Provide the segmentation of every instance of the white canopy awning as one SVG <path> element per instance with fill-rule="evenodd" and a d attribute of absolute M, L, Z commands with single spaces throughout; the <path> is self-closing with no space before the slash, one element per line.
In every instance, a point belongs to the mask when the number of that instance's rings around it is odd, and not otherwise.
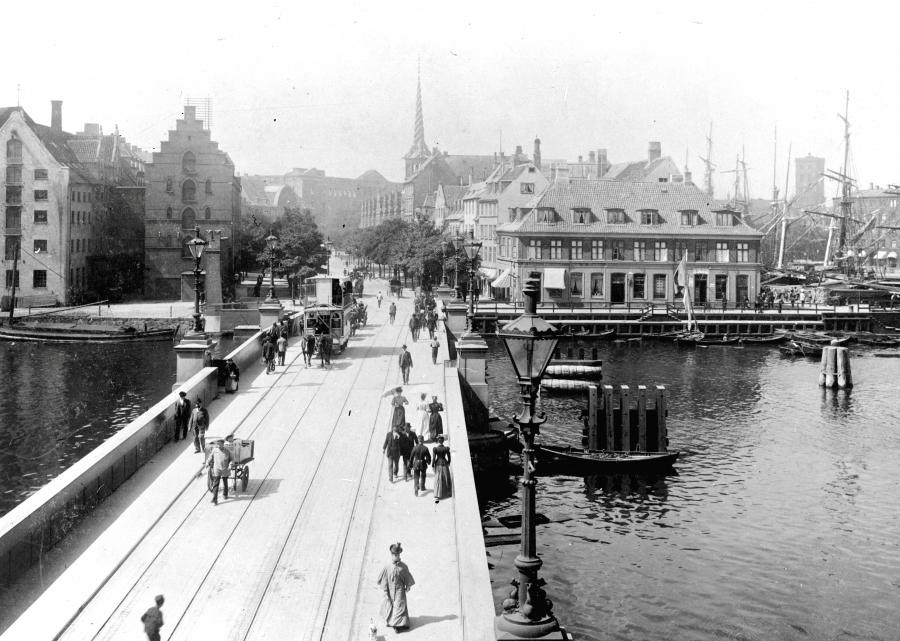
<path fill-rule="evenodd" d="M 885 250 L 881 250 L 877 251 L 876 256 L 875 255 L 876 260 L 883 260 L 887 258 L 888 252 Z"/>
<path fill-rule="evenodd" d="M 892 259 L 897 259 L 898 257 L 898 255 L 896 251 L 891 251 L 887 253 L 887 258 Z"/>
<path fill-rule="evenodd" d="M 480 267 L 479 272 L 484 276 L 489 279 L 493 279 L 497 276 L 498 270 L 492 268 Z"/>
<path fill-rule="evenodd" d="M 543 271 L 543 282 L 542 286 L 547 289 L 565 289 L 566 287 L 565 282 L 566 268 L 546 267 Z"/>
<path fill-rule="evenodd" d="M 509 269 L 504 270 L 500 276 L 490 284 L 493 288 L 507 288 L 511 286 L 512 280 L 512 273 L 511 268 L 507 268 Z"/>

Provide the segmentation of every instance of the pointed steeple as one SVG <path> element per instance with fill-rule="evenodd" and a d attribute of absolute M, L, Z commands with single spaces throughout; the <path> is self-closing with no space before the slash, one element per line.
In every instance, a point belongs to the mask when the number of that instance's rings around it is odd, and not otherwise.
<path fill-rule="evenodd" d="M 411 175 L 422 161 L 430 156 L 431 152 L 425 141 L 424 128 L 424 121 L 421 90 L 421 73 L 419 67 L 417 75 L 416 109 L 414 127 L 414 138 L 413 143 L 410 149 L 404 157 L 407 162 L 407 176 Z"/>

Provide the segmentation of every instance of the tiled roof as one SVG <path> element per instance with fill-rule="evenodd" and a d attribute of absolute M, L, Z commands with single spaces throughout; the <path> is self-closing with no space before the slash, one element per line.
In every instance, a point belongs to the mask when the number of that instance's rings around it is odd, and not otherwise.
<path fill-rule="evenodd" d="M 703 236 L 732 236 L 737 235 L 758 236 L 762 235 L 742 221 L 727 227 L 715 225 L 715 211 L 725 209 L 724 203 L 711 200 L 693 184 L 646 182 L 628 182 L 602 179 L 552 183 L 528 205 L 531 211 L 518 220 L 499 225 L 497 231 L 556 233 L 624 233 Z M 572 223 L 572 209 L 589 208 L 593 215 L 590 223 L 580 224 Z M 653 225 L 640 224 L 640 210 L 658 211 L 660 223 Z M 627 222 L 621 224 L 608 224 L 606 210 L 624 210 Z M 699 223 L 689 226 L 680 224 L 682 210 L 697 210 Z M 538 209 L 552 209 L 557 213 L 556 222 L 538 222 Z"/>
<path fill-rule="evenodd" d="M 471 174 L 473 181 L 480 181 L 485 179 L 490 175 L 494 168 L 495 164 L 495 159 L 493 155 L 443 155 L 445 161 L 457 177 L 466 180 Z"/>
<path fill-rule="evenodd" d="M 454 208 L 461 199 L 467 190 L 467 186 L 453 185 L 442 185 L 446 208 Z"/>
<path fill-rule="evenodd" d="M 431 192 L 427 194 L 423 204 L 424 207 L 429 207 L 434 208 L 435 204 L 435 192 Z"/>
<path fill-rule="evenodd" d="M 98 157 L 98 152 L 100 148 L 100 139 L 95 137 L 79 137 L 71 139 L 67 143 L 68 145 L 80 162 L 86 163 L 95 162 Z"/>

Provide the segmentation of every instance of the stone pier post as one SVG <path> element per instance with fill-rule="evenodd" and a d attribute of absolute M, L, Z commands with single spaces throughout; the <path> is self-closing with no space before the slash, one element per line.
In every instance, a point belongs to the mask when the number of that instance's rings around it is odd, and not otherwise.
<path fill-rule="evenodd" d="M 222 314 L 221 307 L 223 300 L 221 282 L 221 242 L 222 230 L 209 230 L 209 244 L 204 254 L 206 265 L 205 296 L 206 303 L 205 322 L 205 333 L 217 335 L 221 333 L 221 324 Z"/>

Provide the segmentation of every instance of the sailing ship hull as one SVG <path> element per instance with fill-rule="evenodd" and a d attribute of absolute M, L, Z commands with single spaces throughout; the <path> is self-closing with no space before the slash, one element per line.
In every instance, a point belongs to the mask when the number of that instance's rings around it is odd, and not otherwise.
<path fill-rule="evenodd" d="M 598 379 L 602 377 L 602 366 L 577 365 L 555 364 L 547 367 L 546 375 L 550 377 L 571 378 Z"/>

